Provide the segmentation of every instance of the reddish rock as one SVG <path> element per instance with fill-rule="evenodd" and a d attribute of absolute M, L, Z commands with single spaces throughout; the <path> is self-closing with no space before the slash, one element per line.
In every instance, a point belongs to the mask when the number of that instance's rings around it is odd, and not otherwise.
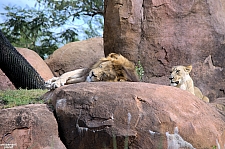
<path fill-rule="evenodd" d="M 223 115 L 224 115 L 224 122 L 225 120 L 225 98 L 218 98 L 214 100 L 211 104 L 213 106 Z"/>
<path fill-rule="evenodd" d="M 56 50 L 50 57 L 50 58 L 45 60 L 45 61 L 48 65 L 54 74 L 55 76 L 59 76 L 66 72 L 81 68 L 88 68 L 90 67 L 102 57 L 104 57 L 103 42 L 103 38 L 98 37 L 96 38 L 91 38 L 87 40 L 74 42 L 66 44 L 66 45 Z"/>
<path fill-rule="evenodd" d="M 17 89 L 15 87 L 9 79 L 1 69 L 0 70 L 0 90 L 12 90 Z"/>
<path fill-rule="evenodd" d="M 53 105 L 55 109 L 60 130 L 61 138 L 68 149 L 72 149 L 75 147 L 78 149 L 85 149 L 90 148 L 92 149 L 107 148 L 111 149 L 116 147 L 120 149 L 124 148 L 124 144 L 130 148 L 146 149 L 167 148 L 167 142 L 166 133 L 171 138 L 176 126 L 179 130 L 179 134 L 176 130 L 174 136 L 179 135 L 187 142 L 197 149 L 211 149 L 216 143 L 216 139 L 223 147 L 225 144 L 225 122 L 222 115 L 214 108 L 188 92 L 174 87 L 151 84 L 148 83 L 118 82 L 111 83 L 107 82 L 99 82 L 89 83 L 86 82 L 77 84 L 65 86 L 58 88 L 53 92 L 51 97 Z M 173 144 L 170 143 L 170 149 Z"/>
<path fill-rule="evenodd" d="M 35 70 L 39 73 L 42 78 L 46 81 L 52 78 L 53 76 L 53 74 L 48 66 L 44 61 L 35 51 L 27 49 L 28 48 L 16 48 L 19 53 L 28 61 Z"/>
<path fill-rule="evenodd" d="M 23 149 L 27 148 L 38 149 L 48 149 L 52 148 L 57 149 L 66 149 L 58 136 L 58 126 L 53 113 L 49 111 L 45 104 L 37 104 L 33 105 L 29 105 L 0 110 L 0 144 L 1 144 L 0 148 L 3 149 L 5 144 L 12 144 L 15 146 L 12 148 L 19 148 Z"/>
<path fill-rule="evenodd" d="M 144 69 L 144 74 L 143 81 L 153 83 L 167 85 L 169 84 L 168 77 L 172 66 L 193 64 L 193 70 L 192 75 L 195 85 L 203 91 L 203 94 L 209 97 L 211 101 L 217 98 L 225 96 L 224 92 L 225 90 L 225 61 L 224 54 L 225 42 L 224 38 L 225 34 L 225 1 L 220 1 L 210 0 L 206 1 L 162 0 L 132 0 L 128 1 L 122 0 L 105 0 L 104 44 L 104 50 L 106 55 L 112 52 L 119 53 L 136 63 L 137 63 L 139 59 Z"/>

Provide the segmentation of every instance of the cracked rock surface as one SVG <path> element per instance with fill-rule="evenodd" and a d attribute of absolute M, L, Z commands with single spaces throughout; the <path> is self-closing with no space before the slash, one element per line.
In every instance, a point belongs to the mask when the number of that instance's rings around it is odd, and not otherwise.
<path fill-rule="evenodd" d="M 8 147 L 3 145 L 8 144 L 12 144 L 11 148 L 25 149 L 29 148 L 36 149 L 52 149 L 50 148 L 59 149 L 66 149 L 64 145 L 60 139 L 58 135 L 58 128 L 57 123 L 53 114 L 49 110 L 45 104 L 32 104 L 30 105 L 20 106 L 12 108 L 4 109 L 0 110 L 0 145 L 1 143 L 0 149 L 6 148 Z"/>
<path fill-rule="evenodd" d="M 105 148 L 112 149 L 116 147 L 122 149 L 125 145 L 132 149 L 144 149 L 167 148 L 167 143 L 166 132 L 172 134 L 176 126 L 179 130 L 179 134 L 185 141 L 189 143 L 195 148 L 201 149 L 210 148 L 216 144 L 217 139 L 221 145 L 225 144 L 225 125 L 224 116 L 217 111 L 210 103 L 205 103 L 190 93 L 174 87 L 146 83 L 128 82 L 94 82 L 90 83 L 84 82 L 76 84 L 63 86 L 51 92 L 50 98 L 55 110 L 58 123 L 60 136 L 63 142 L 68 149 L 96 149 Z"/>
<path fill-rule="evenodd" d="M 225 42 L 224 38 L 225 34 L 225 1 L 221 1 L 209 0 L 205 1 L 181 0 L 131 0 L 127 1 L 123 0 L 105 0 L 104 44 L 105 56 L 112 52 L 119 53 L 123 55 L 137 64 L 139 59 L 144 69 L 143 81 L 153 83 L 165 85 L 169 85 L 168 77 L 170 73 L 172 66 L 181 65 L 193 65 L 193 69 L 191 75 L 194 81 L 195 85 L 201 89 L 204 95 L 208 96 L 211 101 L 225 96 L 224 92 L 225 88 L 225 60 L 224 56 Z"/>

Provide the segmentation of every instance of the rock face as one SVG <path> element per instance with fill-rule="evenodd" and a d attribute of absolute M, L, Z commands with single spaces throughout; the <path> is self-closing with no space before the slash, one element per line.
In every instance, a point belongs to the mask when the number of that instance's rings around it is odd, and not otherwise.
<path fill-rule="evenodd" d="M 218 98 L 214 100 L 211 104 L 212 105 L 223 115 L 224 115 L 224 122 L 225 120 L 225 98 Z"/>
<path fill-rule="evenodd" d="M 205 95 L 209 97 L 211 101 L 219 97 L 225 96 L 224 92 L 225 88 L 225 61 L 224 54 L 225 42 L 224 38 L 225 32 L 225 2 L 212 0 L 203 1 L 181 0 L 151 0 L 147 1 L 141 0 L 132 0 L 128 1 L 124 0 L 105 0 L 104 44 L 104 50 L 106 55 L 112 52 L 120 53 L 136 63 L 140 60 L 145 72 L 145 73 L 142 81 L 166 85 L 169 84 L 168 76 L 172 66 L 179 65 L 193 65 L 193 71 L 191 74 L 193 78 L 195 85 L 201 89 Z"/>
<path fill-rule="evenodd" d="M 35 51 L 27 49 L 28 48 L 16 48 L 18 52 L 22 55 L 40 75 L 45 81 L 46 81 L 52 78 L 53 76 L 53 74 L 48 66 L 44 61 Z"/>
<path fill-rule="evenodd" d="M 52 148 L 57 149 L 66 149 L 62 142 L 61 141 L 58 136 L 58 128 L 57 123 L 54 116 L 52 112 L 50 112 L 44 104 L 36 104 L 34 105 L 30 105 L 22 106 L 6 109 L 0 110 L 0 120 L 1 118 L 0 125 L 0 142 L 1 146 L 0 148 L 4 148 L 4 144 L 10 144 L 14 146 L 14 148 L 21 148 L 44 149 L 48 149 Z"/>
<path fill-rule="evenodd" d="M 103 38 L 97 37 L 99 38 L 92 38 L 84 41 L 80 41 L 69 43 L 55 51 L 50 57 L 49 59 L 45 60 L 48 65 L 54 74 L 55 76 L 59 76 L 66 72 L 81 68 L 88 68 L 90 67 L 102 57 L 104 57 L 103 42 Z"/>
<path fill-rule="evenodd" d="M 146 83 L 128 82 L 116 82 L 112 83 L 106 82 L 98 82 L 90 83 L 85 82 L 77 84 L 65 86 L 56 89 L 52 94 L 52 102 L 55 109 L 61 138 L 67 148 L 72 149 L 75 147 L 78 149 L 92 149 L 107 148 L 111 149 L 117 147 L 119 149 L 126 147 L 133 148 L 146 149 L 167 148 L 167 144 L 172 149 L 175 136 L 179 136 L 179 139 L 198 149 L 209 149 L 216 144 L 216 139 L 223 147 L 225 144 L 225 122 L 222 115 L 209 104 L 202 101 L 190 93 L 174 87 Z M 179 133 L 173 129 L 179 128 Z M 168 135 L 168 141 L 166 137 Z"/>
<path fill-rule="evenodd" d="M 12 90 L 17 89 L 15 87 L 9 79 L 1 69 L 0 70 L 0 90 Z"/>

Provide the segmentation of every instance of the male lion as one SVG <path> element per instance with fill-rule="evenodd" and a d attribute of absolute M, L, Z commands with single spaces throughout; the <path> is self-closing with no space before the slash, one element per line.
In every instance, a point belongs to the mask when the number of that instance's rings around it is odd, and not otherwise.
<path fill-rule="evenodd" d="M 199 88 L 195 87 L 192 79 L 189 74 L 191 72 L 192 68 L 191 64 L 190 66 L 176 66 L 172 67 L 172 69 L 171 76 L 169 77 L 171 85 L 172 86 L 178 87 L 178 88 L 189 91 L 190 92 L 199 98 L 206 102 L 209 102 L 209 98 L 203 95 Z"/>
<path fill-rule="evenodd" d="M 135 65 L 130 61 L 121 55 L 115 53 L 111 53 L 105 58 L 101 58 L 96 64 L 95 63 L 91 69 L 83 68 L 84 69 L 79 69 L 65 73 L 59 77 L 55 77 L 47 81 L 45 86 L 49 89 L 54 89 L 61 86 L 68 84 L 72 84 L 82 82 L 95 82 L 102 81 L 113 82 L 124 81 L 137 82 L 139 81 L 137 73 L 135 69 Z"/>

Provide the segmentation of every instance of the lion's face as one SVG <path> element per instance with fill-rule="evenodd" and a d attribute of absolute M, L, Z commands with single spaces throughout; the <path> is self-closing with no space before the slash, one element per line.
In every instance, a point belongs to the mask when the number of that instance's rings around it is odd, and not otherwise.
<path fill-rule="evenodd" d="M 172 69 L 172 71 L 170 77 L 169 76 L 171 86 L 177 86 L 183 83 L 184 81 L 185 83 L 185 80 L 191 71 L 192 67 L 193 66 L 174 66 Z"/>
<path fill-rule="evenodd" d="M 116 73 L 114 69 L 113 68 L 112 62 L 110 61 L 104 61 L 100 63 L 98 64 L 100 65 L 98 65 L 93 68 L 92 69 L 89 73 L 88 78 L 87 76 L 87 81 L 89 82 L 106 81 L 115 81 L 116 77 Z"/>
<path fill-rule="evenodd" d="M 110 55 L 105 58 L 100 59 L 92 68 L 87 77 L 86 81 L 91 82 L 106 81 L 110 82 L 125 81 L 138 81 L 138 77 L 135 69 L 134 64 L 120 54 L 111 53 Z"/>

